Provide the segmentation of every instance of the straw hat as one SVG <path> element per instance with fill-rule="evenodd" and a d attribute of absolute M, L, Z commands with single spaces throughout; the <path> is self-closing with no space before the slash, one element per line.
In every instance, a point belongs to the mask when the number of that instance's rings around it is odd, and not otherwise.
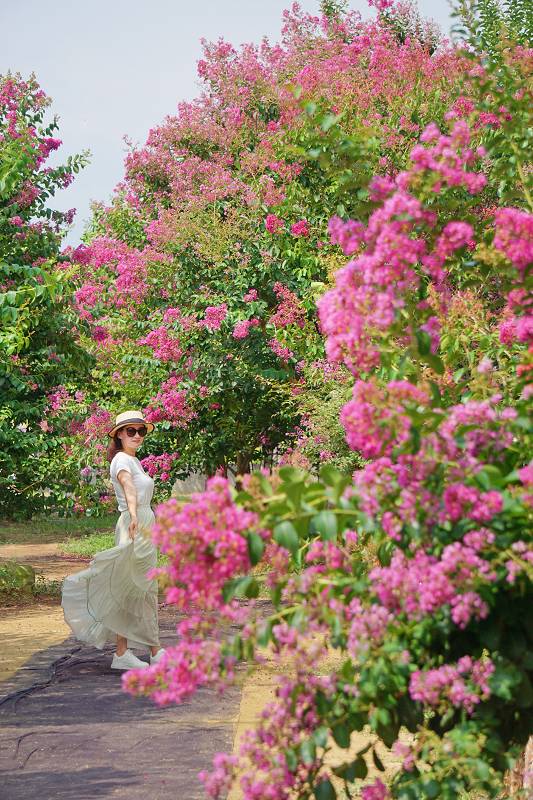
<path fill-rule="evenodd" d="M 117 432 L 121 428 L 131 424 L 144 424 L 150 434 L 154 429 L 154 425 L 144 419 L 142 413 L 137 410 L 129 410 L 117 415 L 115 422 L 115 426 L 109 432 L 109 437 L 113 437 Z"/>

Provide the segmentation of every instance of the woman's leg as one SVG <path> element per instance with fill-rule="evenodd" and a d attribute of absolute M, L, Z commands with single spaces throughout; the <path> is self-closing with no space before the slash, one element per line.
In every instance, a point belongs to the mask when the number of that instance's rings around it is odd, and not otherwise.
<path fill-rule="evenodd" d="M 119 635 L 117 635 L 116 655 L 120 657 L 124 654 L 127 648 L 127 638 Z"/>

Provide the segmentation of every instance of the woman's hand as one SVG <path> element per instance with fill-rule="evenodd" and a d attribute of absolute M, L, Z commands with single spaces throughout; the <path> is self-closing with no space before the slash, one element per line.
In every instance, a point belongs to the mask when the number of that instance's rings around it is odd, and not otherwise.
<path fill-rule="evenodd" d="M 131 540 L 135 540 L 134 539 L 137 533 L 138 527 L 138 521 L 136 516 L 131 516 L 131 520 L 128 529 L 128 533 Z"/>

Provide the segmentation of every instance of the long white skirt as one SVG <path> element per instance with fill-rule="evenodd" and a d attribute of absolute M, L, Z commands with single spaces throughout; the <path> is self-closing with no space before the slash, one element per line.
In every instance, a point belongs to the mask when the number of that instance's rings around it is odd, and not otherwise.
<path fill-rule="evenodd" d="M 129 647 L 155 646 L 159 644 L 157 593 L 157 580 L 146 578 L 146 573 L 157 565 L 157 550 L 152 542 L 150 532 L 155 519 L 150 507 L 138 507 L 138 532 L 133 542 L 129 537 L 130 512 L 122 512 L 116 526 L 114 547 L 96 554 L 88 568 L 65 578 L 62 587 L 62 604 L 65 620 L 72 630 L 77 639 L 102 649 L 107 641 L 114 640 L 117 634 L 127 638 Z"/>

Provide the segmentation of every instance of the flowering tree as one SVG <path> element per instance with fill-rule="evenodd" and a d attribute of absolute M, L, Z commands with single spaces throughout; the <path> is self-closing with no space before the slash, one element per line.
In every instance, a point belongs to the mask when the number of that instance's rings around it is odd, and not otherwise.
<path fill-rule="evenodd" d="M 24 82 L 20 76 L 7 75 L 0 77 L 0 315 L 2 325 L 0 332 L 0 479 L 0 515 L 27 514 L 46 507 L 47 501 L 42 492 L 41 476 L 50 471 L 50 460 L 57 448 L 57 440 L 50 437 L 43 418 L 47 394 L 57 383 L 72 379 L 81 372 L 89 359 L 70 333 L 76 319 L 69 309 L 68 262 L 61 262 L 60 247 L 65 227 L 72 221 L 74 210 L 65 213 L 51 210 L 47 202 L 58 189 L 66 187 L 85 162 L 86 156 L 70 157 L 65 165 L 52 168 L 45 166 L 49 155 L 62 144 L 54 135 L 58 122 L 45 123 L 45 114 L 50 102 L 33 77 Z M 62 492 L 72 488 L 72 480 L 63 482 Z"/>
<path fill-rule="evenodd" d="M 446 44 L 435 50 L 438 39 L 432 27 L 412 23 L 412 15 L 401 9 L 371 22 L 326 3 L 320 18 L 302 12 L 296 4 L 285 16 L 280 44 L 245 45 L 239 51 L 226 42 L 204 43 L 205 55 L 197 67 L 204 87 L 199 99 L 178 105 L 178 113 L 150 132 L 146 145 L 127 155 L 125 176 L 109 207 L 97 206 L 86 244 L 72 255 L 81 266 L 76 279 L 75 307 L 89 328 L 80 340 L 98 362 L 86 391 L 87 406 L 66 402 L 63 409 L 80 428 L 70 444 L 83 466 L 97 467 L 102 455 L 87 448 L 88 431 L 80 425 L 88 410 L 99 418 L 120 406 L 140 407 L 159 428 L 147 442 L 151 457 L 163 456 L 162 469 L 152 457 L 149 468 L 165 482 L 192 469 L 246 472 L 251 461 L 264 461 L 285 445 L 307 406 L 303 392 L 329 394 L 333 371 L 326 365 L 315 305 L 342 256 L 328 238 L 327 225 L 332 214 L 367 216 L 371 209 L 367 186 L 373 170 L 401 169 L 420 129 L 433 118 L 441 122 L 446 108 L 458 94 L 463 57 Z M 310 460 L 327 457 L 328 447 L 322 442 Z"/>
<path fill-rule="evenodd" d="M 265 646 L 285 664 L 275 697 L 236 754 L 216 756 L 213 772 L 201 775 L 210 798 L 223 797 L 234 780 L 239 780 L 245 798 L 335 798 L 340 787 L 367 800 L 464 797 L 475 791 L 498 797 L 504 776 L 532 732 L 533 637 L 529 620 L 533 551 L 531 541 L 531 427 L 525 411 L 531 392 L 531 264 L 533 260 L 533 212 L 530 174 L 525 163 L 531 101 L 524 90 L 528 51 L 519 42 L 515 16 L 513 36 L 478 56 L 477 37 L 490 31 L 486 20 L 479 30 L 470 19 L 469 68 L 462 90 L 440 124 L 430 123 L 422 131 L 404 169 L 377 175 L 369 183 L 370 214 L 364 219 L 331 218 L 330 239 L 351 259 L 335 273 L 334 283 L 319 301 L 318 311 L 329 360 L 344 365 L 353 377 L 353 394 L 340 413 L 348 444 L 368 461 L 351 476 L 325 463 L 317 481 L 296 467 L 283 467 L 273 474 L 244 476 L 236 494 L 220 476 L 184 507 L 172 499 L 158 509 L 154 539 L 169 557 L 167 598 L 188 614 L 178 628 L 181 639 L 158 666 L 125 675 L 124 686 L 130 693 L 151 695 L 158 703 L 180 702 L 201 685 L 219 687 L 231 680 L 238 659 L 262 661 Z M 392 750 L 402 764 L 393 774 L 366 784 L 369 760 L 383 772 L 383 748 Z M 262 567 L 275 612 L 266 616 L 253 601 L 260 589 L 256 565 Z M 368 735 L 366 747 L 354 752 L 352 733 L 364 730 Z M 240 626 L 239 634 L 221 636 L 221 619 Z"/>

